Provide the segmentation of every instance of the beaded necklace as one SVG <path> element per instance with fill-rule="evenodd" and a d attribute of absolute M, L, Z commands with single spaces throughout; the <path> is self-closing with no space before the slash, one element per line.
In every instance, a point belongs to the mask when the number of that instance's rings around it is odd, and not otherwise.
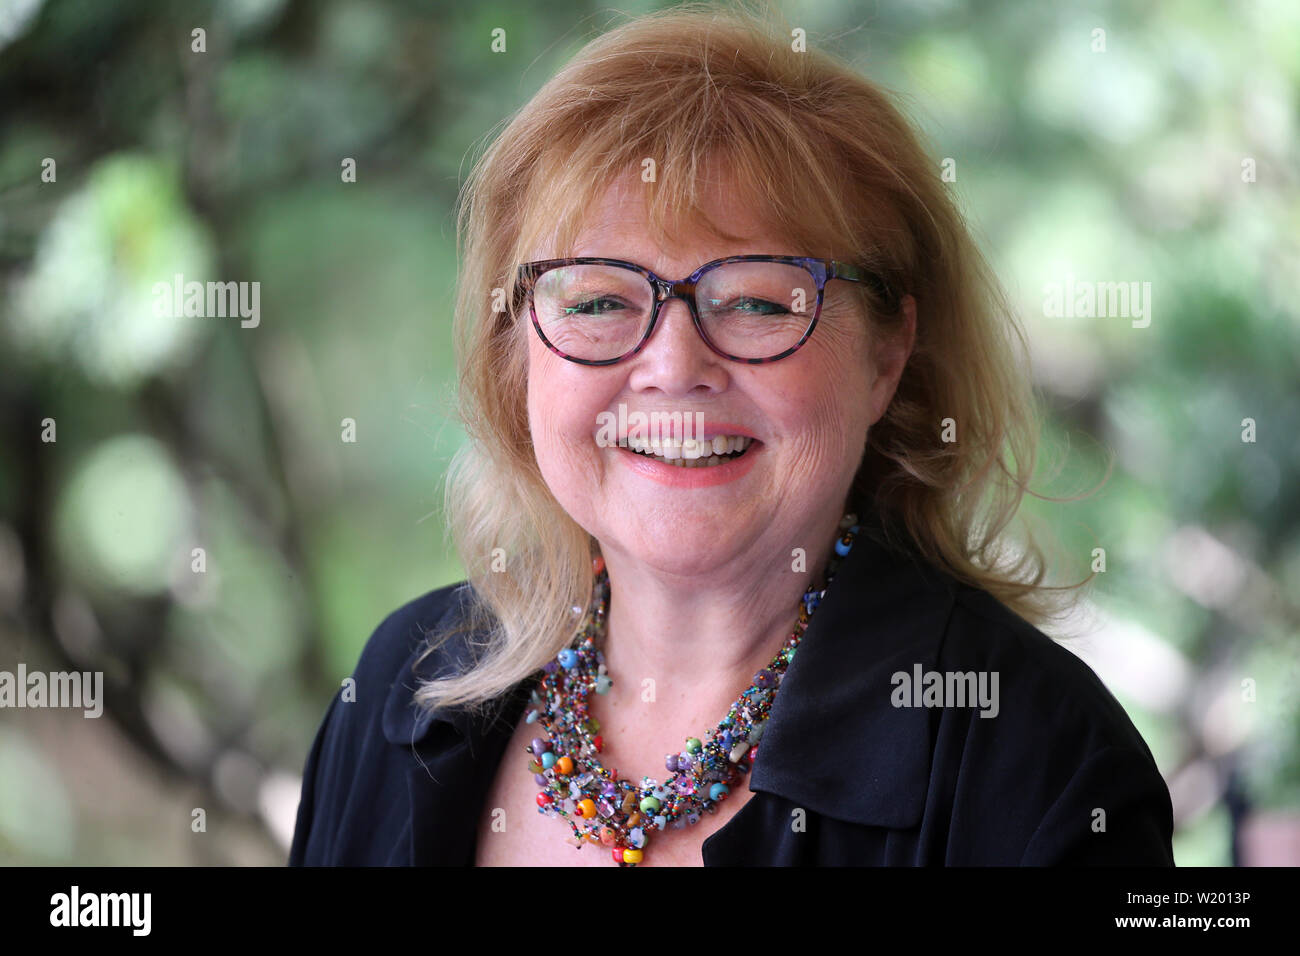
<path fill-rule="evenodd" d="M 564 817 L 572 831 L 571 843 L 580 849 L 588 842 L 608 847 L 614 862 L 625 867 L 642 862 L 649 833 L 672 825 L 676 830 L 697 823 L 704 812 L 713 812 L 753 767 L 759 742 L 778 689 L 813 614 L 860 531 L 855 514 L 843 516 L 822 587 L 804 592 L 795 629 L 768 666 L 761 670 L 705 740 L 689 737 L 682 752 L 666 755 L 667 778 L 662 784 L 646 775 L 638 786 L 618 778 L 617 769 L 601 765 L 598 755 L 604 747 L 598 721 L 588 713 L 589 692 L 608 693 L 612 685 L 602 652 L 610 585 L 602 556 L 592 558 L 595 575 L 592 600 L 574 646 L 565 648 L 542 668 L 537 688 L 532 691 L 526 723 L 538 723 L 546 735 L 533 738 L 525 750 L 532 755 L 528 768 L 540 790 L 536 799 L 539 813 Z"/>

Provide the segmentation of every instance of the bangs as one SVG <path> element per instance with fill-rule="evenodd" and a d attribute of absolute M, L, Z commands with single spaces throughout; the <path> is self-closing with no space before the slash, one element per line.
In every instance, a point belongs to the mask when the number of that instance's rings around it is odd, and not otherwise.
<path fill-rule="evenodd" d="M 764 238 L 762 252 L 841 258 L 862 258 L 863 252 L 832 184 L 806 174 L 815 162 L 813 144 L 806 136 L 790 138 L 799 127 L 792 117 L 774 112 L 770 104 L 738 98 L 725 103 L 666 106 L 656 97 L 654 102 L 616 112 L 593 113 L 587 122 L 566 121 L 567 136 L 547 142 L 537 159 L 523 197 L 514 261 L 522 263 L 530 258 L 562 258 L 574 256 L 580 234 L 611 185 L 624 176 L 644 187 L 642 213 L 647 234 L 662 249 L 679 248 L 692 240 L 735 245 L 758 238 L 736 232 L 732 223 L 720 222 L 705 209 L 729 190 L 775 241 Z M 644 130 L 640 136 L 628 137 L 628 127 Z M 546 250 L 544 256 L 531 256 L 538 249 Z M 516 277 L 509 275 L 512 296 Z"/>

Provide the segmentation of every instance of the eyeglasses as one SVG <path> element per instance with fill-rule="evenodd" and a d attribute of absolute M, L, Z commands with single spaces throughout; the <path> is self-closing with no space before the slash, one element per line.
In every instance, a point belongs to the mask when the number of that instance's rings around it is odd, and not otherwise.
<path fill-rule="evenodd" d="M 740 255 L 710 261 L 682 280 L 668 280 L 630 261 L 596 257 L 563 258 L 525 263 L 518 270 L 520 296 L 526 294 L 533 326 L 547 348 L 571 362 L 593 366 L 613 365 L 642 350 L 654 332 L 662 304 L 672 297 L 685 299 L 698 333 L 711 350 L 728 359 L 749 364 L 771 363 L 791 355 L 809 340 L 820 316 L 827 280 L 836 279 L 867 284 L 892 309 L 896 307 L 893 291 L 880 275 L 836 260 L 789 256 Z"/>

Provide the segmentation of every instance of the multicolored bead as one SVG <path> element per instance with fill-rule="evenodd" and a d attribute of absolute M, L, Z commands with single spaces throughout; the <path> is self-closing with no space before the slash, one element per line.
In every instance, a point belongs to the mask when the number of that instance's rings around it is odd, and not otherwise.
<path fill-rule="evenodd" d="M 534 737 L 526 749 L 535 757 L 528 767 L 541 791 L 537 796 L 538 813 L 562 815 L 569 823 L 575 847 L 591 843 L 609 848 L 613 862 L 626 866 L 641 863 L 651 830 L 679 829 L 698 823 L 702 812 L 714 812 L 751 769 L 772 703 L 810 621 L 859 530 L 855 514 L 844 515 L 822 587 L 806 590 L 798 607 L 797 620 L 791 636 L 704 740 L 690 736 L 681 752 L 664 756 L 669 777 L 661 783 L 645 776 L 639 786 L 619 778 L 617 768 L 602 766 L 597 755 L 604 749 L 599 723 L 589 711 L 589 693 L 607 694 L 612 687 L 599 642 L 604 634 L 610 590 L 603 556 L 592 557 L 594 583 L 587 617 L 579 622 L 581 636 L 575 646 L 564 648 L 541 668 L 539 684 L 531 690 L 527 723 L 540 722 L 548 737 Z M 583 608 L 574 606 L 575 617 L 582 618 Z"/>

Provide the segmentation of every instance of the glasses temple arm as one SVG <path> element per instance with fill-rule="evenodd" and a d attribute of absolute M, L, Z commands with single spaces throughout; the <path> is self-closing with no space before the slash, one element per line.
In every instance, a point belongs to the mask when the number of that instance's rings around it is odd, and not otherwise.
<path fill-rule="evenodd" d="M 890 283 L 881 275 L 844 262 L 832 261 L 828 273 L 828 279 L 841 279 L 866 284 L 872 287 L 892 308 L 896 308 L 899 299 Z"/>

